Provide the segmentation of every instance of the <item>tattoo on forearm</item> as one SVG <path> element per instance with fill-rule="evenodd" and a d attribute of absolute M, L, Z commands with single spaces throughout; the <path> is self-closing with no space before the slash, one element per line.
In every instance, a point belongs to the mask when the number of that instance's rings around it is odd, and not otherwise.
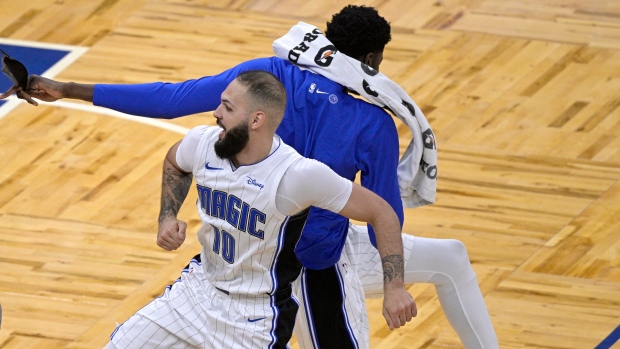
<path fill-rule="evenodd" d="M 188 173 L 184 173 L 172 167 L 164 166 L 162 181 L 162 186 L 161 205 L 159 219 L 160 224 L 164 218 L 169 216 L 176 217 L 189 191 L 192 181 L 192 175 Z"/>
<path fill-rule="evenodd" d="M 384 283 L 387 284 L 391 283 L 395 278 L 399 278 L 404 281 L 404 263 L 402 255 L 389 255 L 382 258 L 382 262 L 384 273 Z"/>

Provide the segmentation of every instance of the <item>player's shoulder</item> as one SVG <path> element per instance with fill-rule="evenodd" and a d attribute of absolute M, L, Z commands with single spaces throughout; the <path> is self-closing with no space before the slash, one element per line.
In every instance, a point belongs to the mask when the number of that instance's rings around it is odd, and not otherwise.
<path fill-rule="evenodd" d="M 392 115 L 385 109 L 377 105 L 371 103 L 357 96 L 347 94 L 346 102 L 353 107 L 350 107 L 355 110 L 355 115 L 357 115 L 360 123 L 364 123 L 364 127 L 380 126 L 391 125 L 395 126 Z"/>
<path fill-rule="evenodd" d="M 287 176 L 291 176 L 297 180 L 301 183 L 308 181 L 313 177 L 322 172 L 327 171 L 331 171 L 331 169 L 324 163 L 314 159 L 299 156 L 288 168 L 286 174 Z"/>
<path fill-rule="evenodd" d="M 311 98 L 312 96 L 321 97 L 319 100 L 325 102 L 321 104 L 332 108 L 349 111 L 358 115 L 368 115 L 368 123 L 382 123 L 391 120 L 391 115 L 382 108 L 360 98 L 351 95 L 349 91 L 342 85 L 323 76 L 302 68 L 284 59 L 277 57 L 262 58 L 263 62 L 269 62 L 272 72 L 280 78 L 282 82 L 288 90 L 304 90 L 306 98 Z"/>
<path fill-rule="evenodd" d="M 342 88 L 339 84 L 319 74 L 314 73 L 307 69 L 304 69 L 299 66 L 292 63 L 287 60 L 277 57 L 269 57 L 271 58 L 266 58 L 270 64 L 273 70 L 278 72 L 284 84 L 288 82 L 294 83 L 295 86 L 299 85 L 301 81 L 309 83 L 315 83 L 315 86 L 320 85 L 326 88 L 328 87 L 334 91 L 338 91 Z M 312 93 L 316 91 L 309 89 L 308 92 Z"/>
<path fill-rule="evenodd" d="M 390 115 L 385 109 L 379 106 L 369 102 L 367 100 L 363 99 L 358 96 L 354 96 L 350 94 L 354 92 L 349 92 L 349 97 L 353 99 L 358 106 L 360 108 L 371 114 L 379 116 L 384 116 L 389 117 Z"/>
<path fill-rule="evenodd" d="M 295 65 L 286 60 L 274 56 L 272 57 L 266 57 L 253 59 L 245 62 L 242 64 L 249 66 L 253 66 L 257 69 L 266 70 L 271 72 L 275 75 L 280 75 L 287 74 L 293 72 L 301 71 L 301 69 Z"/>
<path fill-rule="evenodd" d="M 204 137 L 213 137 L 218 135 L 221 130 L 220 128 L 216 126 L 200 125 L 194 127 L 188 131 L 184 138 L 189 138 L 200 139 Z"/>

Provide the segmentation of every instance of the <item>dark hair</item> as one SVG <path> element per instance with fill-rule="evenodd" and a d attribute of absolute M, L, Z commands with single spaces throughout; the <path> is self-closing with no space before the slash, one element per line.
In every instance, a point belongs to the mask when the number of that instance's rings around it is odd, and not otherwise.
<path fill-rule="evenodd" d="M 245 86 L 246 86 L 255 106 L 272 117 L 275 122 L 279 123 L 283 117 L 286 105 L 286 90 L 278 78 L 274 75 L 268 72 L 259 70 L 252 70 L 240 73 L 235 79 Z"/>
<path fill-rule="evenodd" d="M 333 15 L 331 22 L 327 22 L 326 27 L 325 35 L 336 47 L 341 52 L 353 58 L 358 59 L 364 55 L 373 52 L 382 52 L 385 46 L 391 39 L 391 28 L 389 23 L 382 17 L 378 13 L 374 8 L 365 6 L 346 5 L 340 12 Z"/>

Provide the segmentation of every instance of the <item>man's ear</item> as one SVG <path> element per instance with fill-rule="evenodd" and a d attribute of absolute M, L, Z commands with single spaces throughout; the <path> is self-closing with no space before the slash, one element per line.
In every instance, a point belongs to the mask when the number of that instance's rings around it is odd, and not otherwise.
<path fill-rule="evenodd" d="M 257 129 L 261 127 L 266 121 L 267 117 L 264 112 L 260 111 L 256 111 L 251 118 L 250 123 L 250 128 L 253 129 Z"/>
<path fill-rule="evenodd" d="M 374 54 L 372 51 L 364 56 L 363 63 L 367 65 L 372 67 L 373 65 Z"/>

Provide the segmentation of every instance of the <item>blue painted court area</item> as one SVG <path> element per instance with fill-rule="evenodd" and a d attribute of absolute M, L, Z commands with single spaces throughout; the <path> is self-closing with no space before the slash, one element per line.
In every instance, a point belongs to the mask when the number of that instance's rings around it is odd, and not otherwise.
<path fill-rule="evenodd" d="M 11 58 L 16 59 L 25 65 L 29 74 L 42 74 L 67 55 L 71 51 L 43 48 L 39 48 L 0 43 L 0 48 L 8 54 Z M 4 74 L 0 74 L 0 91 L 4 92 L 12 86 L 12 82 Z M 7 102 L 4 100 L 0 101 L 0 106 Z"/>
<path fill-rule="evenodd" d="M 596 345 L 595 349 L 611 349 L 614 344 L 620 340 L 620 324 L 614 331 L 597 346 Z"/>

